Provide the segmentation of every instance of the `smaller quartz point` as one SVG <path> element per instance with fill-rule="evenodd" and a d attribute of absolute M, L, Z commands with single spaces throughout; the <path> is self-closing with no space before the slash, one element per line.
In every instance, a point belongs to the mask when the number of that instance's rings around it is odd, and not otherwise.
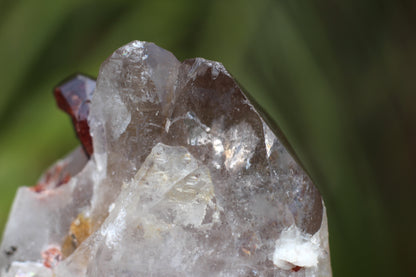
<path fill-rule="evenodd" d="M 79 75 L 54 89 L 58 106 L 70 115 L 82 145 L 50 168 L 34 187 L 18 189 L 0 247 L 0 276 L 72 277 L 77 276 L 264 276 L 304 277 L 309 276 L 332 276 L 330 262 L 326 213 L 324 204 L 318 191 L 299 163 L 293 158 L 277 128 L 268 124 L 262 114 L 247 97 L 222 64 L 200 58 L 179 61 L 169 52 L 152 43 L 133 41 L 115 51 L 101 66 L 96 85 L 92 79 Z"/>

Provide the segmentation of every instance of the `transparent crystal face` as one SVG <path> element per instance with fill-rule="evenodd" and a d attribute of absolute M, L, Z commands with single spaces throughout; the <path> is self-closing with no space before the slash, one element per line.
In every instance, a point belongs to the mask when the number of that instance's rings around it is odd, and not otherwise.
<path fill-rule="evenodd" d="M 89 113 L 88 121 L 94 148 L 90 161 L 80 148 L 52 168 L 63 167 L 69 176 L 59 173 L 53 182 L 47 182 L 38 191 L 31 188 L 21 188 L 16 197 L 1 247 L 0 267 L 3 276 L 15 276 L 17 271 L 38 276 L 331 276 L 325 208 L 318 191 L 310 179 L 221 64 L 200 58 L 180 62 L 169 52 L 151 43 L 135 41 L 114 52 L 101 66 Z"/>

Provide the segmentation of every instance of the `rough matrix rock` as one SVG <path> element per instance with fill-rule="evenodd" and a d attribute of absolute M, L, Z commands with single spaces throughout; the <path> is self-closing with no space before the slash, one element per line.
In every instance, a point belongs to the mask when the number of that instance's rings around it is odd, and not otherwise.
<path fill-rule="evenodd" d="M 269 126 L 223 66 L 219 63 L 199 58 L 179 62 L 171 53 L 151 43 L 134 41 L 114 52 L 101 66 L 91 103 L 82 98 L 86 95 L 67 91 L 87 87 L 61 86 L 59 105 L 71 115 L 83 145 L 50 168 L 35 187 L 19 189 L 5 231 L 0 249 L 0 264 L 1 276 L 63 276 L 331 276 L 326 213 L 320 194 L 302 168 L 289 153 L 276 129 Z M 88 83 L 90 88 L 94 88 L 91 80 L 75 77 Z"/>

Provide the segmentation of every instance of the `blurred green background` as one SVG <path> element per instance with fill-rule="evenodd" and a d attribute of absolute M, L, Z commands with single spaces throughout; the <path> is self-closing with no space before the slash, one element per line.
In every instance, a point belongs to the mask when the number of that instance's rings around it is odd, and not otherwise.
<path fill-rule="evenodd" d="M 75 72 L 81 72 L 96 76 L 101 62 L 117 48 L 134 39 L 151 41 L 171 51 L 180 59 L 198 56 L 221 61 L 281 127 L 322 193 L 326 202 L 329 219 L 331 255 L 334 276 L 416 276 L 414 264 L 416 244 L 415 203 L 416 163 L 416 1 L 412 0 L 268 0 L 154 1 L 0 0 L 0 232 L 4 227 L 17 186 L 33 186 L 43 170 L 78 144 L 68 117 L 57 109 L 51 90 L 62 79 Z"/>

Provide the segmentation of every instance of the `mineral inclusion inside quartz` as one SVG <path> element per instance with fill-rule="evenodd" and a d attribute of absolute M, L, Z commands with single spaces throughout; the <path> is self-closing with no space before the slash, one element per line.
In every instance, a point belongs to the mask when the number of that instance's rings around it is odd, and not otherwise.
<path fill-rule="evenodd" d="M 151 43 L 134 41 L 115 51 L 102 65 L 96 82 L 84 76 L 78 76 L 55 89 L 58 105 L 70 114 L 82 146 L 51 167 L 34 187 L 19 189 L 4 233 L 0 251 L 0 274 L 5 277 L 18 276 L 248 276 L 331 276 L 326 213 L 320 194 L 302 168 L 289 153 L 276 129 L 271 128 L 223 66 L 219 63 L 199 58 L 179 62 L 171 53 Z"/>

